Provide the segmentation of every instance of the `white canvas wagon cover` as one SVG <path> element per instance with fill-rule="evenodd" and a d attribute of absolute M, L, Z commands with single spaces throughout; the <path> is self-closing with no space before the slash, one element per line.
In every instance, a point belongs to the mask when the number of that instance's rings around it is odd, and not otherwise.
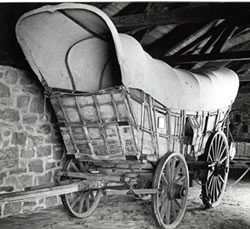
<path fill-rule="evenodd" d="M 236 73 L 228 69 L 224 68 L 209 72 L 205 72 L 201 74 L 194 73 L 184 70 L 172 68 L 167 64 L 159 60 L 154 59 L 144 51 L 139 43 L 133 38 L 125 34 L 119 34 L 109 17 L 103 12 L 97 8 L 92 6 L 83 4 L 66 3 L 58 5 L 47 6 L 34 10 L 23 15 L 19 20 L 16 26 L 16 30 L 17 38 L 30 65 L 41 81 L 44 79 L 50 87 L 77 90 L 87 92 L 97 92 L 98 90 L 122 84 L 128 87 L 141 89 L 169 108 L 176 109 L 183 109 L 191 111 L 208 111 L 228 106 L 234 101 L 239 87 L 239 81 Z"/>

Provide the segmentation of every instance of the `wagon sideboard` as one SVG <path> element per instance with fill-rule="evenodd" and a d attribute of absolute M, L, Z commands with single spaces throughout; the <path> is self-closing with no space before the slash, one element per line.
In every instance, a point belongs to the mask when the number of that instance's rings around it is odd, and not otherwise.
<path fill-rule="evenodd" d="M 156 161 L 160 158 L 167 152 L 180 152 L 191 157 L 196 157 L 203 153 L 209 134 L 225 125 L 229 107 L 211 112 L 190 112 L 182 110 L 176 111 L 170 110 L 155 100 L 149 95 L 138 89 L 130 89 L 122 87 L 100 91 L 99 93 L 64 93 L 54 92 L 51 97 L 51 101 L 56 113 L 61 131 L 67 151 L 67 154 L 71 154 L 81 160 L 141 160 Z"/>

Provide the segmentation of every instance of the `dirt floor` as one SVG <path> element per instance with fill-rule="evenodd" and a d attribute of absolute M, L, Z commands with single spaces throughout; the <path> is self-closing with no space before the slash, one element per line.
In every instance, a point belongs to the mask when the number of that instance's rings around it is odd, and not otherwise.
<path fill-rule="evenodd" d="M 93 215 L 86 219 L 82 220 L 70 217 L 62 206 L 30 214 L 25 214 L 0 220 L 0 229 L 86 229 L 154 229 L 158 228 L 152 214 L 150 201 L 135 200 L 133 197 L 117 196 L 115 197 L 104 198 Z M 199 199 L 200 191 L 200 186 L 196 184 L 191 188 L 189 190 L 189 201 L 186 213 L 181 223 L 177 228 L 182 229 L 246 229 L 250 228 L 250 176 L 245 177 L 242 181 L 235 186 L 230 187 L 235 181 L 239 177 L 240 173 L 233 176 L 231 175 L 228 183 L 228 187 L 225 193 L 222 204 L 218 207 L 213 209 L 204 210 Z"/>

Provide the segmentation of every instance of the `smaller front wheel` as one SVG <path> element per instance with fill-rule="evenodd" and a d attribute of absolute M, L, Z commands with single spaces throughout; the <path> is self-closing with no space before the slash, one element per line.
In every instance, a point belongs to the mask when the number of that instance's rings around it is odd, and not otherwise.
<path fill-rule="evenodd" d="M 84 218 L 90 216 L 94 211 L 97 207 L 99 203 L 102 196 L 102 192 L 101 189 L 90 189 L 88 190 L 80 191 L 72 193 L 61 195 L 62 202 L 64 206 L 69 212 L 72 216 L 79 218 Z M 84 173 L 86 169 L 85 170 L 84 162 L 77 161 L 71 159 L 65 164 L 63 170 L 67 172 L 80 172 Z"/>
<path fill-rule="evenodd" d="M 158 189 L 159 193 L 152 195 L 152 202 L 153 212 L 160 227 L 166 229 L 172 229 L 176 227 L 181 221 L 184 215 L 186 209 L 189 183 L 189 176 L 187 164 L 185 159 L 183 155 L 179 153 L 168 153 L 163 157 L 162 157 L 156 168 L 155 175 L 154 173 L 153 188 Z"/>

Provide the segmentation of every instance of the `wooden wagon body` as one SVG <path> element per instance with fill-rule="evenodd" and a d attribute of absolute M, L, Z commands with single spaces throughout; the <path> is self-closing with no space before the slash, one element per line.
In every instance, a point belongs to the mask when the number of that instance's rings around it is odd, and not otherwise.
<path fill-rule="evenodd" d="M 228 117 L 232 103 L 237 93 L 239 82 L 236 74 L 228 69 L 221 69 L 200 74 L 172 68 L 163 62 L 153 59 L 142 49 L 139 43 L 127 35 L 119 34 L 111 21 L 103 12 L 92 6 L 77 4 L 62 4 L 57 6 L 48 6 L 29 12 L 20 18 L 16 28 L 18 40 L 30 65 L 45 88 L 45 96 L 49 97 L 56 114 L 66 149 L 66 163 L 57 175 L 58 182 L 79 180 L 83 182 L 77 192 L 62 195 L 63 203 L 72 215 L 82 218 L 90 215 L 98 205 L 103 191 L 117 189 L 138 197 L 144 199 L 152 195 L 153 212 L 160 227 L 165 228 L 175 228 L 183 218 L 186 208 L 189 183 L 189 172 L 203 183 L 201 197 L 205 207 L 217 206 L 221 199 L 226 185 L 229 166 L 229 146 L 225 132 L 228 127 Z"/>
<path fill-rule="evenodd" d="M 62 92 L 56 91 L 51 94 L 50 99 L 57 116 L 58 122 L 68 155 L 73 155 L 78 159 L 85 161 L 122 161 L 131 160 L 135 161 L 156 162 L 168 152 L 180 152 L 195 159 L 204 153 L 206 143 L 210 134 L 216 131 L 223 131 L 226 127 L 230 106 L 228 107 L 211 112 L 188 112 L 184 110 L 174 111 L 171 110 L 155 100 L 149 95 L 140 90 L 136 89 L 120 87 L 100 91 L 97 93 L 80 93 Z"/>

